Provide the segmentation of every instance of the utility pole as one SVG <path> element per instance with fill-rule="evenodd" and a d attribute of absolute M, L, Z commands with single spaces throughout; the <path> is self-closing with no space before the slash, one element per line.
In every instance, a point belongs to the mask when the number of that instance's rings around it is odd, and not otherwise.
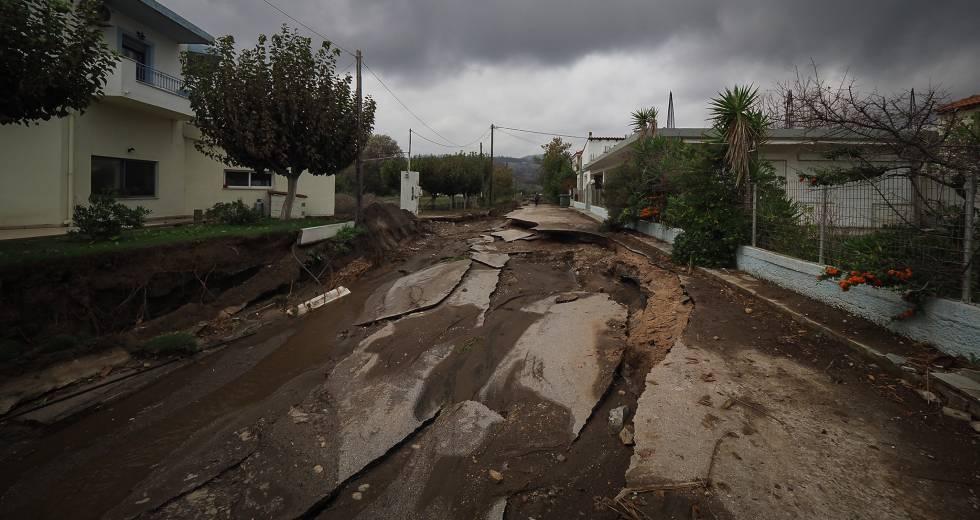
<path fill-rule="evenodd" d="M 408 152 L 408 156 L 407 163 L 408 161 L 407 170 L 409 172 L 411 172 L 411 158 L 412 136 L 412 130 L 410 127 L 409 131 Z"/>
<path fill-rule="evenodd" d="M 362 223 L 363 181 L 361 158 L 362 160 L 362 137 L 362 77 L 361 73 L 362 63 L 362 52 L 358 49 L 355 56 L 356 60 L 356 107 L 357 113 L 356 136 L 356 151 L 355 166 L 357 190 L 356 195 L 355 226 Z"/>
<path fill-rule="evenodd" d="M 495 125 L 491 123 L 490 142 L 490 162 L 489 183 L 488 187 L 489 199 L 488 205 L 492 208 L 494 203 L 493 182 L 494 160 L 494 135 Z"/>

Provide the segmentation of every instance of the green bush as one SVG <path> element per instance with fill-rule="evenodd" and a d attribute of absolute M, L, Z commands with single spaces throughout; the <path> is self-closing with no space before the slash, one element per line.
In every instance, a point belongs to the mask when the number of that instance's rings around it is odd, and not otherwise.
<path fill-rule="evenodd" d="M 143 346 L 142 351 L 148 354 L 156 356 L 193 354 L 199 351 L 197 340 L 192 334 L 181 332 L 160 335 L 147 341 Z"/>
<path fill-rule="evenodd" d="M 78 233 L 92 240 L 101 241 L 117 238 L 124 229 L 142 228 L 146 216 L 150 214 L 150 210 L 140 207 L 130 208 L 123 204 L 116 202 L 111 196 L 93 194 L 89 199 L 89 206 L 80 205 L 75 207 L 73 214 L 73 224 L 78 227 Z"/>
<path fill-rule="evenodd" d="M 740 195 L 732 175 L 726 174 L 721 167 L 721 154 L 717 151 L 705 150 L 696 161 L 692 162 L 692 168 L 672 180 L 679 192 L 669 197 L 663 223 L 685 230 L 674 243 L 672 254 L 674 262 L 712 267 L 730 266 L 734 264 L 736 248 L 745 242 L 749 235 L 751 218 L 741 207 Z"/>
<path fill-rule="evenodd" d="M 231 203 L 218 202 L 211 208 L 207 210 L 205 215 L 207 220 L 210 221 L 228 225 L 248 225 L 256 223 L 261 219 L 262 215 L 255 209 L 249 207 L 240 199 Z"/>

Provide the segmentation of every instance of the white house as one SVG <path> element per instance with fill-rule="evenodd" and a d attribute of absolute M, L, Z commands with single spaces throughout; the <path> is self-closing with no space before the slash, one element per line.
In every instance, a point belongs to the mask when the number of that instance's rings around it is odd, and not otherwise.
<path fill-rule="evenodd" d="M 151 219 L 183 219 L 220 201 L 230 202 L 240 199 L 251 205 L 261 199 L 267 212 L 279 203 L 286 188 L 286 178 L 229 167 L 204 156 L 193 146 L 201 134 L 189 123 L 193 115 L 180 75 L 180 53 L 192 46 L 212 43 L 212 36 L 154 0 L 107 0 L 105 40 L 121 55 L 105 86 L 102 97 L 81 114 L 27 126 L 0 126 L 0 178 L 6 187 L 0 191 L 0 229 L 67 226 L 76 205 L 86 203 L 92 192 L 111 191 L 125 204 L 151 209 Z M 294 206 L 294 215 L 332 215 L 334 211 L 334 177 L 303 175 L 299 184 L 300 197 Z"/>
<path fill-rule="evenodd" d="M 577 176 L 576 189 L 573 195 L 573 200 L 588 207 L 592 206 L 596 202 L 594 198 L 597 194 L 595 188 L 597 181 L 592 171 L 591 166 L 596 160 L 614 148 L 621 142 L 628 138 L 622 137 L 596 137 L 589 131 L 589 136 L 583 148 L 573 155 L 573 165 Z M 597 182 L 601 190 L 601 177 Z"/>
<path fill-rule="evenodd" d="M 812 173 L 815 168 L 834 166 L 834 162 L 827 159 L 824 154 L 832 145 L 853 142 L 854 138 L 839 132 L 798 128 L 770 128 L 767 142 L 760 148 L 761 156 L 773 166 L 778 177 L 785 179 L 785 188 L 788 196 L 809 208 L 808 218 L 815 218 L 825 210 L 831 225 L 854 228 L 877 227 L 899 223 L 905 219 L 911 219 L 915 211 L 912 185 L 908 177 L 895 177 L 876 181 L 875 198 L 880 194 L 882 200 L 856 204 L 855 199 L 868 197 L 866 187 L 845 185 L 842 189 L 826 190 L 811 186 L 800 180 L 800 175 Z M 608 214 L 603 204 L 602 186 L 629 157 L 634 143 L 640 136 L 635 133 L 584 166 L 584 170 L 590 172 L 590 179 L 583 178 L 584 200 L 575 205 L 589 211 L 604 219 Z M 710 141 L 709 128 L 662 128 L 657 130 L 657 135 L 681 140 L 688 143 L 705 143 Z"/>

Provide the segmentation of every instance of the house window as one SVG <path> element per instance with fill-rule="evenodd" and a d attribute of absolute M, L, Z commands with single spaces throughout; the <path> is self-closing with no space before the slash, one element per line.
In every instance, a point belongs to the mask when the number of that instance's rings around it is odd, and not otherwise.
<path fill-rule="evenodd" d="M 91 191 L 95 194 L 106 194 L 121 198 L 146 197 L 156 197 L 157 162 L 117 158 L 92 156 L 91 169 Z"/>
<path fill-rule="evenodd" d="M 267 172 L 257 172 L 249 170 L 225 170 L 225 180 L 224 184 L 225 188 L 264 188 L 272 186 L 272 174 Z"/>

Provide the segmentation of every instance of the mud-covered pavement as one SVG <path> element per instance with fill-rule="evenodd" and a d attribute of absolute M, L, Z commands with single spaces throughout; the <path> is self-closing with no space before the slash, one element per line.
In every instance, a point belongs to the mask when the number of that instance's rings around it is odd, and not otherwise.
<path fill-rule="evenodd" d="M 5 425 L 0 494 L 0 518 L 488 518 L 967 518 L 979 514 L 980 466 L 976 434 L 939 414 L 910 390 L 854 358 L 847 351 L 720 286 L 600 239 L 594 224 L 573 212 L 545 206 L 522 210 L 518 227 L 500 219 L 434 224 L 426 237 L 402 246 L 403 255 L 351 285 L 352 295 L 299 319 L 272 326 L 101 410 L 48 429 Z M 548 233 L 565 214 L 572 224 Z M 524 231 L 541 216 L 539 231 Z"/>

